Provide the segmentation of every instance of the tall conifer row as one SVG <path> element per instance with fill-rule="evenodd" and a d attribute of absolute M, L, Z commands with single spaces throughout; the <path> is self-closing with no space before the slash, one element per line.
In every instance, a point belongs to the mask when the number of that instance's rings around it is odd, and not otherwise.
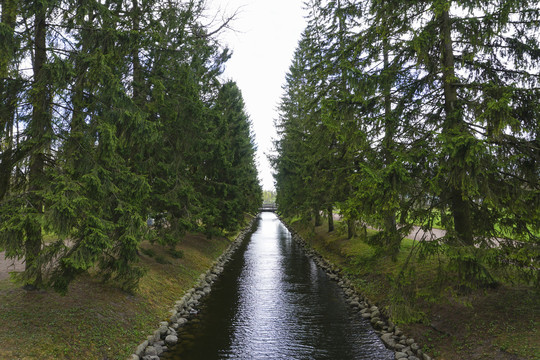
<path fill-rule="evenodd" d="M 146 218 L 156 217 L 155 229 L 161 229 L 160 242 L 175 244 L 183 231 L 212 227 L 232 229 L 240 224 L 238 211 L 254 211 L 260 192 L 252 159 L 252 145 L 247 119 L 241 115 L 228 126 L 236 129 L 227 146 L 234 159 L 220 165 L 238 164 L 238 170 L 226 180 L 236 188 L 224 195 L 203 193 L 200 184 L 208 181 L 206 167 L 213 158 L 207 152 L 208 144 L 219 143 L 221 134 L 216 133 L 214 122 L 221 85 L 218 78 L 229 55 L 200 22 L 204 8 L 202 1 L 174 1 L 140 0 L 129 2 L 113 0 L 75 0 L 26 2 L 3 0 L 1 31 L 3 52 L 0 61 L 2 80 L 0 167 L 7 170 L 0 175 L 0 248 L 8 258 L 25 259 L 27 270 L 18 277 L 31 288 L 50 286 L 63 293 L 78 274 L 94 268 L 105 280 L 112 279 L 126 290 L 133 290 L 144 271 L 137 266 L 139 243 L 147 232 Z M 216 212 L 217 205 L 228 210 L 220 221 L 204 224 L 206 214 Z M 42 235 L 46 231 L 54 239 L 44 244 Z M 30 61 L 33 71 L 24 70 L 21 64 Z M 237 191 L 236 187 L 244 187 L 246 191 Z"/>
<path fill-rule="evenodd" d="M 159 36 L 156 40 L 159 46 L 150 48 L 149 58 L 153 60 L 148 65 L 148 91 L 149 101 L 145 103 L 155 133 L 150 146 L 145 155 L 143 167 L 147 170 L 152 190 L 149 200 L 149 215 L 156 220 L 154 228 L 160 233 L 159 240 L 173 244 L 181 233 L 195 228 L 198 201 L 193 184 L 194 177 L 190 159 L 198 134 L 195 129 L 202 121 L 203 104 L 200 97 L 201 93 L 196 79 L 202 77 L 203 70 L 199 67 L 190 68 L 189 57 L 198 58 L 199 54 L 194 47 L 194 38 L 190 28 L 197 16 L 193 2 L 185 6 L 164 6 L 161 10 L 160 21 L 163 25 L 158 32 Z"/>
<path fill-rule="evenodd" d="M 12 118 L 15 114 L 15 101 L 13 96 L 26 96 L 29 106 L 24 108 L 25 128 L 15 135 L 22 139 L 16 148 L 7 148 L 3 156 L 2 163 L 7 165 L 6 173 L 2 175 L 4 206 L 2 206 L 2 227 L 7 230 L 2 232 L 1 237 L 8 256 L 25 256 L 25 271 L 20 278 L 30 288 L 40 287 L 43 281 L 43 261 L 41 257 L 42 241 L 42 225 L 45 203 L 44 193 L 47 185 L 46 173 L 53 163 L 52 146 L 54 138 L 52 115 L 52 106 L 54 93 L 59 86 L 59 79 L 62 75 L 62 59 L 49 51 L 47 39 L 50 29 L 47 19 L 57 8 L 58 4 L 52 1 L 30 3 L 4 2 L 2 11 L 8 26 L 16 26 L 17 12 L 27 20 L 20 25 L 27 30 L 20 40 L 20 46 L 31 54 L 31 72 L 25 74 L 27 87 L 14 94 L 2 93 L 7 96 L 1 100 L 8 110 L 4 114 L 6 121 L 3 125 L 9 135 L 20 125 L 21 119 Z M 10 68 L 12 73 L 19 71 L 22 60 L 14 56 L 13 37 L 7 43 L 10 48 L 3 60 L 3 76 L 7 77 L 5 71 Z M 21 169 L 25 173 L 25 177 L 19 177 L 20 182 L 15 190 L 10 179 L 15 166 Z M 8 191 L 13 191 L 13 197 L 5 196 Z M 13 145 L 13 140 L 8 137 L 8 141 Z M 12 74 L 12 79 L 20 77 Z M 25 157 L 25 163 L 20 162 Z"/>
<path fill-rule="evenodd" d="M 317 98 L 313 75 L 318 72 L 314 65 L 314 52 L 317 48 L 314 43 L 315 37 L 311 29 L 306 29 L 303 34 L 286 78 L 286 83 L 284 87 L 284 94 L 281 101 L 279 118 L 276 123 L 279 138 L 275 144 L 277 155 L 270 160 L 277 171 L 275 175 L 276 181 L 277 196 L 276 200 L 281 213 L 291 216 L 299 213 L 310 217 L 314 210 L 317 216 L 319 212 L 324 209 L 324 203 L 320 193 L 322 188 L 315 186 L 315 172 L 320 170 L 314 166 L 317 161 L 315 157 L 317 144 L 312 137 L 314 119 L 317 115 L 310 103 L 317 104 Z"/>
<path fill-rule="evenodd" d="M 150 93 L 150 102 L 146 104 L 150 113 L 150 119 L 158 134 L 147 156 L 152 191 L 150 200 L 151 214 L 156 220 L 156 229 L 161 234 L 158 239 L 170 244 L 176 243 L 187 230 L 203 230 L 214 227 L 209 221 L 208 213 L 215 211 L 213 200 L 203 192 L 207 163 L 212 160 L 212 153 L 208 151 L 209 147 L 221 141 L 212 131 L 213 116 L 211 110 L 219 90 L 218 77 L 221 73 L 223 64 L 229 57 L 228 51 L 223 49 L 208 35 L 208 31 L 199 22 L 203 9 L 200 2 L 193 1 L 166 8 L 162 12 L 163 23 L 167 25 L 162 28 L 159 47 L 151 50 L 152 63 L 149 71 Z"/>
<path fill-rule="evenodd" d="M 51 204 L 51 210 L 73 206 L 77 210 L 67 213 L 73 222 L 70 233 L 66 234 L 73 242 L 64 248 L 65 253 L 60 262 L 61 266 L 55 274 L 54 286 L 63 292 L 75 274 L 98 265 L 104 277 L 117 279 L 123 288 L 132 290 L 142 273 L 140 269 L 131 265 L 137 261 L 137 247 L 143 232 L 145 215 L 143 208 L 144 200 L 148 195 L 149 187 L 137 164 L 138 157 L 136 149 L 145 143 L 145 114 L 137 106 L 134 97 L 134 85 L 125 80 L 133 77 L 133 67 L 129 60 L 135 49 L 141 48 L 140 35 L 130 27 L 130 21 L 121 17 L 123 13 L 132 15 L 132 8 L 122 8 L 120 4 L 111 2 L 109 8 L 99 7 L 87 2 L 88 7 L 76 6 L 75 11 L 81 11 L 78 27 L 88 30 L 80 35 L 75 69 L 87 69 L 75 74 L 72 99 L 74 108 L 82 113 L 73 113 L 70 136 L 66 144 L 74 143 L 74 154 L 68 146 L 64 155 L 67 164 L 73 164 L 73 169 L 66 165 L 65 170 L 71 170 L 71 181 L 64 189 L 55 188 L 53 194 L 72 194 L 71 203 L 63 203 L 66 197 L 53 199 L 61 201 Z M 48 222 L 54 224 L 56 219 L 63 219 L 55 210 Z M 74 157 L 81 158 L 77 164 L 72 161 Z M 101 44 L 101 51 L 91 51 Z M 83 130 L 79 135 L 76 131 L 79 127 Z M 79 88 L 80 82 L 87 85 Z M 77 68 L 79 62 L 85 65 Z M 87 121 L 77 123 L 81 118 Z M 92 74 L 93 78 L 87 78 L 88 74 Z"/>
<path fill-rule="evenodd" d="M 537 214 L 533 211 L 524 216 L 517 216 L 513 204 L 530 201 L 538 196 L 538 186 L 530 186 L 530 179 L 522 174 L 530 174 L 522 165 L 523 160 L 537 170 L 536 183 L 538 175 L 535 150 L 529 148 L 535 141 L 533 127 L 538 125 L 537 104 L 519 100 L 538 93 L 538 40 L 533 33 L 539 26 L 539 9 L 536 3 L 527 1 L 469 2 L 462 3 L 450 2 L 417 2 L 406 11 L 397 12 L 397 17 L 406 17 L 414 26 L 407 46 L 402 49 L 418 65 L 414 75 L 417 92 L 411 99 L 415 104 L 416 113 L 422 121 L 421 126 L 417 125 L 417 134 L 424 132 L 434 135 L 434 156 L 430 161 L 435 169 L 434 176 L 423 180 L 433 200 L 431 206 L 437 209 L 448 232 L 441 242 L 450 260 L 450 266 L 460 274 L 462 283 L 469 286 L 493 283 L 493 269 L 509 261 L 514 264 L 527 275 L 531 275 L 531 251 L 539 241 L 535 231 L 538 226 Z M 527 254 L 528 259 L 515 260 L 518 253 Z M 500 240 L 508 237 L 521 240 L 517 242 Z M 524 111 L 535 115 L 523 116 Z M 431 244 L 425 249 L 435 249 Z M 492 137 L 495 127 L 497 135 Z"/>
<path fill-rule="evenodd" d="M 397 226 L 397 214 L 412 206 L 406 200 L 416 198 L 411 187 L 412 157 L 415 137 L 410 125 L 412 117 L 404 113 L 410 106 L 411 99 L 406 95 L 412 91 L 406 56 L 401 48 L 405 37 L 401 32 L 408 22 L 405 16 L 399 17 L 394 14 L 395 5 L 385 1 L 364 2 L 342 1 L 323 4 L 325 17 L 320 21 L 326 24 L 325 32 L 330 41 L 341 46 L 329 47 L 327 58 L 342 76 L 333 76 L 334 88 L 340 86 L 337 80 L 347 84 L 347 90 L 338 93 L 336 102 L 345 104 L 330 114 L 328 122 L 333 123 L 337 136 L 341 138 L 349 158 L 340 168 L 348 170 L 339 176 L 348 182 L 341 192 L 340 210 L 348 220 L 349 228 L 354 226 L 354 221 L 366 222 L 382 230 L 372 241 L 384 253 L 394 257 L 397 253 L 402 235 L 408 232 L 410 221 L 406 216 L 400 219 L 401 225 Z M 348 122 L 340 120 L 347 114 Z M 337 24 L 341 30 L 336 30 Z"/>
<path fill-rule="evenodd" d="M 321 72 L 301 83 L 289 81 L 282 105 L 289 109 L 306 104 L 323 115 L 327 140 L 342 138 L 350 155 L 348 161 L 332 171 L 349 167 L 348 192 L 339 204 L 342 211 L 383 230 L 376 239 L 386 253 L 396 254 L 401 238 L 415 223 L 430 227 L 434 219 L 439 218 L 448 232 L 444 238 L 421 245 L 425 254 L 442 251 L 447 255 L 449 269 L 460 276 L 460 283 L 467 286 L 485 285 L 494 282 L 498 268 L 514 267 L 528 278 L 537 279 L 539 215 L 538 211 L 539 187 L 538 101 L 540 50 L 537 34 L 540 24 L 540 8 L 535 1 L 436 1 L 414 1 L 405 3 L 381 1 L 343 1 L 315 1 L 311 24 L 317 23 L 324 40 L 320 60 L 310 59 L 318 69 L 335 69 L 335 73 Z M 289 150 L 303 145 L 306 136 L 316 133 L 314 128 L 300 136 L 306 123 L 304 117 L 288 112 L 279 119 L 284 128 L 277 144 L 276 179 L 279 191 L 291 188 L 298 178 L 309 179 L 309 174 L 292 176 L 289 164 L 305 163 L 310 158 Z M 303 200 L 303 192 L 286 191 L 278 196 L 281 209 L 300 209 L 311 201 L 309 195 Z M 288 94 L 310 86 L 324 89 L 310 99 L 294 98 Z M 311 162 L 310 173 L 315 174 L 327 168 L 324 162 Z M 348 129 L 343 121 L 343 117 L 352 118 L 357 130 Z M 334 91 L 345 78 L 349 91 Z M 328 106 L 341 103 L 354 104 L 350 107 Z M 339 184 L 325 179 L 327 186 Z M 339 198 L 339 192 L 333 192 L 333 199 Z M 346 115 L 352 108 L 353 115 Z"/>
<path fill-rule="evenodd" d="M 318 103 L 312 102 L 313 110 L 317 117 L 311 132 L 314 141 L 312 153 L 316 158 L 316 168 L 320 168 L 320 173 L 314 173 L 314 183 L 320 194 L 320 198 L 327 212 L 329 224 L 329 231 L 333 231 L 333 209 L 337 203 L 345 201 L 350 188 L 347 181 L 352 169 L 351 163 L 353 154 L 347 146 L 346 132 L 356 128 L 356 118 L 354 112 L 355 104 L 351 101 L 350 72 L 348 67 L 343 65 L 355 60 L 342 55 L 349 46 L 348 27 L 350 20 L 350 4 L 345 1 L 338 1 L 332 4 L 336 15 L 327 25 L 322 17 L 310 23 L 317 38 L 317 45 L 323 55 L 314 58 L 316 72 L 322 75 L 321 89 L 319 93 Z M 353 237 L 355 224 L 352 212 L 343 210 L 342 214 L 347 222 L 349 236 Z M 313 12 L 324 14 L 326 9 L 321 7 L 320 2 L 314 2 Z"/>
<path fill-rule="evenodd" d="M 246 112 L 244 102 L 240 90 L 234 82 L 230 81 L 221 86 L 213 108 L 213 123 L 209 125 L 209 132 L 211 136 L 207 145 L 207 150 L 210 154 L 203 170 L 205 175 L 201 182 L 200 192 L 207 203 L 204 222 L 208 227 L 207 231 L 217 228 L 231 231 L 238 227 L 243 221 L 243 214 L 247 212 L 255 213 L 258 209 L 261 199 L 261 190 L 258 183 L 255 162 L 255 148 L 251 131 L 249 118 Z"/>

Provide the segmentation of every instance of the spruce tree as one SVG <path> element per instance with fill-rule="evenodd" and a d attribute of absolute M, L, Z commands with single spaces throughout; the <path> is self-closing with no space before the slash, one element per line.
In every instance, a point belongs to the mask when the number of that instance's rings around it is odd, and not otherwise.
<path fill-rule="evenodd" d="M 113 0 L 20 2 L 15 0 L 2 0 L 1 43 L 0 72 L 1 78 L 0 127 L 0 247 L 7 257 L 26 260 L 26 271 L 16 277 L 31 288 L 52 286 L 63 294 L 78 275 L 93 269 L 106 280 L 112 279 L 125 290 L 133 291 L 144 271 L 137 265 L 139 245 L 149 230 L 145 220 L 154 216 L 160 243 L 174 245 L 186 230 L 235 229 L 242 224 L 243 212 L 255 211 L 261 201 L 254 160 L 254 147 L 239 90 L 232 82 L 222 86 L 219 78 L 230 53 L 217 42 L 214 34 L 201 23 L 204 1 L 174 1 L 140 0 L 129 2 Z M 210 174 L 222 174 L 220 191 L 208 191 Z M 224 146 L 215 167 L 209 166 L 214 159 L 207 149 Z M 53 240 L 43 243 L 43 232 L 51 233 Z M 31 71 L 22 67 L 23 63 L 31 63 Z M 222 139 L 222 131 L 229 135 Z"/>
<path fill-rule="evenodd" d="M 254 159 L 255 153 L 249 118 L 246 112 L 244 102 L 239 88 L 234 82 L 230 81 L 222 85 L 213 108 L 214 112 L 214 122 L 210 126 L 212 137 L 206 148 L 210 155 L 205 167 L 204 186 L 201 190 L 207 204 L 208 215 L 205 220 L 210 226 L 227 230 L 234 230 L 243 223 L 243 214 L 257 211 L 261 201 L 261 190 L 258 182 Z"/>
<path fill-rule="evenodd" d="M 465 285 L 489 284 L 494 281 L 490 267 L 498 266 L 507 261 L 519 265 L 520 270 L 529 275 L 534 246 L 539 242 L 534 230 L 539 226 L 536 211 L 518 212 L 515 204 L 531 206 L 538 197 L 538 180 L 536 144 L 538 104 L 527 100 L 538 95 L 538 39 L 534 34 L 539 25 L 539 5 L 531 1 L 461 2 L 440 2 L 416 2 L 407 12 L 410 19 L 417 26 L 411 34 L 410 48 L 419 67 L 417 74 L 419 90 L 418 112 L 422 112 L 431 134 L 435 134 L 436 175 L 429 183 L 448 233 L 444 240 L 447 245 L 447 253 Z M 528 259 L 515 260 L 518 253 L 528 253 Z M 517 241 L 501 240 L 510 237 Z"/>
<path fill-rule="evenodd" d="M 1 46 L 0 57 L 0 166 L 0 201 L 3 200 L 9 188 L 12 176 L 13 164 L 22 158 L 22 151 L 16 146 L 14 133 L 15 123 L 15 112 L 17 99 L 20 92 L 21 79 L 13 69 L 18 50 L 15 29 L 19 5 L 17 0 L 3 0 L 1 3 L 2 12 L 0 22 L 0 42 Z"/>
<path fill-rule="evenodd" d="M 375 1 L 342 1 L 314 1 L 310 9 L 311 27 L 317 33 L 319 56 L 310 58 L 312 67 L 294 82 L 288 81 L 280 123 L 282 136 L 276 147 L 279 153 L 275 159 L 280 209 L 300 209 L 312 203 L 312 193 L 322 188 L 314 181 L 313 192 L 304 195 L 302 188 L 312 174 L 318 180 L 325 168 L 347 180 L 344 187 L 336 178 L 326 178 L 321 182 L 334 189 L 331 198 L 339 200 L 339 208 L 383 230 L 376 238 L 383 251 L 396 255 L 402 237 L 416 222 L 428 230 L 436 217 L 440 217 L 448 235 L 438 241 L 422 243 L 422 254 L 445 253 L 462 284 L 468 286 L 493 284 L 494 268 L 517 267 L 526 277 L 538 279 L 534 272 L 538 242 L 538 101 L 539 42 L 534 33 L 538 30 L 540 9 L 536 3 L 528 1 L 435 2 L 415 1 L 406 3 Z M 317 146 L 335 141 L 328 157 L 328 147 L 322 146 L 323 152 L 307 155 L 308 140 Z M 327 166 L 335 162 L 341 143 L 344 162 L 332 169 Z M 307 104 L 310 111 L 295 113 L 290 110 Z M 292 95 L 315 86 L 319 91 L 303 92 L 303 98 Z M 319 123 L 325 124 L 325 131 L 316 131 Z"/>
<path fill-rule="evenodd" d="M 308 29 L 303 34 L 286 78 L 286 84 L 284 88 L 284 94 L 281 101 L 279 118 L 276 124 L 279 138 L 275 143 L 277 155 L 270 160 L 276 171 L 275 177 L 277 194 L 276 201 L 280 212 L 287 216 L 302 214 L 307 217 L 311 215 L 312 211 L 318 212 L 324 208 L 316 188 L 308 185 L 314 178 L 313 158 L 309 158 L 313 149 L 309 149 L 311 142 L 310 134 L 307 129 L 308 118 L 313 116 L 310 105 L 314 97 L 314 90 L 309 80 L 310 69 L 314 73 L 312 57 L 310 53 L 312 48 L 313 38 Z"/>

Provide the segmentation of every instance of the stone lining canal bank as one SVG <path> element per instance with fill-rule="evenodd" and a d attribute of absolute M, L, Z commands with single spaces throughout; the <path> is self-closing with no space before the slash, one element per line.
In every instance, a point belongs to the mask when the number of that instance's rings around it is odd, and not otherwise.
<path fill-rule="evenodd" d="M 185 293 L 183 297 L 175 303 L 174 308 L 169 311 L 171 315 L 168 321 L 161 322 L 159 328 L 136 348 L 135 352 L 127 359 L 132 360 L 159 360 L 159 356 L 177 343 L 178 339 L 177 331 L 187 323 L 198 311 L 198 306 L 201 300 L 211 292 L 211 287 L 218 277 L 223 271 L 225 266 L 240 246 L 252 233 L 257 223 L 258 217 L 254 217 L 246 228 L 240 232 L 236 238 L 222 255 L 217 259 L 212 267 L 204 273 L 200 275 L 198 283 L 195 286 Z"/>
<path fill-rule="evenodd" d="M 219 257 L 211 268 L 200 276 L 198 283 L 183 296 L 180 300 L 176 301 L 174 308 L 170 312 L 169 321 L 161 322 L 158 329 L 136 348 L 135 352 L 130 356 L 128 360 L 160 360 L 159 356 L 168 350 L 178 342 L 178 330 L 187 324 L 198 312 L 200 301 L 211 292 L 213 283 L 217 280 L 219 275 L 223 272 L 225 266 L 244 241 L 249 238 L 257 222 L 258 216 L 251 220 L 249 225 L 242 231 L 223 254 Z M 336 281 L 343 290 L 349 303 L 354 311 L 358 311 L 362 317 L 369 320 L 376 333 L 387 348 L 394 351 L 395 359 L 422 360 L 431 360 L 431 357 L 421 351 L 419 346 L 414 339 L 407 337 L 398 327 L 391 323 L 381 310 L 366 298 L 356 292 L 351 282 L 346 278 L 340 276 L 341 271 L 337 267 L 330 263 L 314 250 L 310 248 L 306 241 L 293 229 L 282 221 L 292 235 L 293 240 L 302 245 L 307 255 L 321 268 L 326 272 L 330 279 Z"/>
<path fill-rule="evenodd" d="M 349 303 L 355 311 L 359 311 L 362 317 L 370 320 L 371 324 L 385 346 L 389 349 L 394 351 L 395 359 L 422 360 L 431 360 L 432 358 L 423 352 L 413 338 L 408 337 L 396 326 L 389 320 L 382 309 L 371 303 L 369 299 L 356 292 L 352 283 L 346 278 L 340 276 L 341 272 L 339 268 L 329 262 L 313 249 L 308 244 L 293 228 L 288 225 L 285 221 L 281 220 L 290 232 L 292 234 L 293 240 L 302 245 L 307 255 L 313 259 L 315 263 L 325 271 L 332 280 L 337 281 L 339 286 L 343 289 Z"/>

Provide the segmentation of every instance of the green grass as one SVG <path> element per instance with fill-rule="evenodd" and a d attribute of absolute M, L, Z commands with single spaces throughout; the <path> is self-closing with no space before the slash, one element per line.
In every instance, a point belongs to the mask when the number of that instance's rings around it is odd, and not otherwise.
<path fill-rule="evenodd" d="M 445 265 L 447 260 L 442 256 L 419 261 L 415 252 L 411 254 L 417 243 L 409 239 L 403 239 L 396 262 L 386 257 L 377 256 L 377 251 L 359 236 L 347 241 L 345 233 L 338 231 L 329 234 L 325 225 L 316 228 L 297 221 L 294 226 L 309 244 L 330 261 L 340 267 L 345 275 L 351 279 L 358 290 L 390 315 L 394 322 L 399 322 L 409 336 L 415 338 L 428 354 L 447 360 L 476 359 L 517 359 L 540 360 L 540 337 L 538 331 L 540 315 L 540 293 L 531 286 L 502 283 L 498 288 L 473 290 L 463 293 L 454 286 L 454 274 L 449 273 L 439 276 L 440 264 Z M 368 236 L 373 236 L 376 232 L 368 232 Z M 403 278 L 398 277 L 400 273 L 404 274 Z"/>
<path fill-rule="evenodd" d="M 174 259 L 180 259 L 184 257 L 184 254 L 182 250 L 171 249 L 170 248 L 169 253 Z"/>
<path fill-rule="evenodd" d="M 0 359 L 126 359 L 142 341 L 158 327 L 159 322 L 168 319 L 169 311 L 177 300 L 196 282 L 200 274 L 210 267 L 215 258 L 219 256 L 230 243 L 229 239 L 215 237 L 211 240 L 201 235 L 189 235 L 174 249 L 166 248 L 148 243 L 143 244 L 140 264 L 149 270 L 141 281 L 139 290 L 134 296 L 121 291 L 112 284 L 104 284 L 90 275 L 83 277 L 72 284 L 66 296 L 61 296 L 51 291 L 27 292 L 16 286 L 8 280 L 0 281 Z"/>

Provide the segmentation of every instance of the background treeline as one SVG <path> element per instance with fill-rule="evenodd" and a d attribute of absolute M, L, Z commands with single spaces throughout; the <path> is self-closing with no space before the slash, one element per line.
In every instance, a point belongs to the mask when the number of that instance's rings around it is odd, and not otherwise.
<path fill-rule="evenodd" d="M 332 231 L 332 212 L 337 210 L 347 226 L 349 237 L 355 236 L 357 226 L 368 226 L 381 230 L 371 241 L 381 255 L 396 257 L 402 239 L 417 225 L 429 230 L 436 222 L 448 232 L 442 239 L 422 242 L 413 248 L 420 257 L 440 259 L 441 269 L 456 273 L 459 284 L 468 287 L 492 285 L 505 274 L 538 284 L 540 264 L 540 42 L 540 7 L 537 1 L 392 1 L 312 0 L 307 3 L 309 23 L 298 46 L 286 80 L 277 123 L 279 138 L 275 143 L 277 155 L 273 157 L 279 210 L 283 215 L 312 219 L 319 226 L 321 213 L 326 216 Z"/>
<path fill-rule="evenodd" d="M 228 23 L 205 25 L 204 1 L 194 0 L 42 0 L 36 1 L 2 0 L 0 34 L 0 250 L 5 250 L 8 258 L 24 258 L 26 269 L 18 278 L 30 288 L 50 286 L 64 292 L 76 275 L 91 269 L 98 269 L 105 279 L 117 280 L 124 289 L 133 289 L 143 272 L 136 264 L 139 244 L 148 230 L 147 219 L 153 220 L 153 236 L 163 244 L 172 245 L 187 231 L 201 231 L 209 235 L 237 229 L 243 223 L 245 212 L 256 212 L 262 198 L 254 160 L 255 148 L 241 93 L 234 82 L 222 82 L 219 77 L 230 53 L 217 42 L 215 34 Z M 43 233 L 53 239 L 44 244 Z"/>

